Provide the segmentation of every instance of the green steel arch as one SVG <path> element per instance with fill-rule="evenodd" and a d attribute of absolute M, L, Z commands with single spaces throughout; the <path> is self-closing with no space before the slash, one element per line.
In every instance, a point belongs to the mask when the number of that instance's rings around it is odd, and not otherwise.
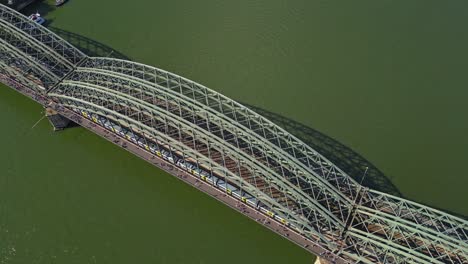
<path fill-rule="evenodd" d="M 27 75 L 29 80 L 34 84 L 33 88 L 43 93 L 48 89 L 52 88 L 56 84 L 69 73 L 73 71 L 76 66 L 88 58 L 87 56 L 79 50 L 52 32 L 36 23 L 19 13 L 3 5 L 0 5 L 0 52 L 4 62 L 8 63 L 9 72 L 18 72 L 15 76 Z"/>
<path fill-rule="evenodd" d="M 83 110 L 104 116 L 142 135 L 148 140 L 157 140 L 170 150 L 207 168 L 214 174 L 237 186 L 253 196 L 290 223 L 304 236 L 318 243 L 334 255 L 355 263 L 468 263 L 468 221 L 420 204 L 363 187 L 325 157 L 277 125 L 246 107 L 202 85 L 164 70 L 134 62 L 118 59 L 89 57 L 50 31 L 7 7 L 0 5 L 0 74 L 33 89 L 66 108 Z"/>

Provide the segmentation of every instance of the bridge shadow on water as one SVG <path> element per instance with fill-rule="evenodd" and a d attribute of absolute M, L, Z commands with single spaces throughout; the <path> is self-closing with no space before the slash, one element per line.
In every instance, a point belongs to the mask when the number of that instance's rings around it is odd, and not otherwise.
<path fill-rule="evenodd" d="M 114 49 L 104 44 L 84 36 L 55 27 L 49 26 L 48 29 L 49 29 L 61 37 L 68 42 L 76 47 L 89 56 L 94 57 L 110 57 L 114 58 L 127 60 L 131 60 L 129 57 Z"/>
<path fill-rule="evenodd" d="M 131 60 L 129 57 L 114 49 L 104 44 L 84 36 L 55 27 L 49 26 L 48 29 L 52 31 L 71 44 L 89 56 L 94 57 L 110 57 L 118 59 Z M 71 121 L 67 128 L 72 128 L 79 127 L 81 126 L 75 123 L 76 122 Z"/>
<path fill-rule="evenodd" d="M 401 193 L 388 177 L 383 174 L 380 170 L 362 156 L 343 144 L 332 138 L 316 130 L 291 119 L 251 105 L 243 104 L 247 107 L 270 120 L 292 134 L 317 151 L 336 165 L 355 180 L 361 182 L 367 166 L 368 170 L 362 184 L 367 187 L 390 194 L 397 196 L 402 197 Z"/>
<path fill-rule="evenodd" d="M 94 57 L 110 57 L 120 59 L 131 60 L 129 57 L 114 49 L 109 46 L 84 36 L 52 26 L 53 20 L 49 18 L 44 25 L 49 29 L 76 47 L 89 56 Z M 33 13 L 39 12 L 43 17 L 57 8 L 53 5 L 44 0 L 39 0 L 29 5 L 20 12 L 27 16 Z"/>
<path fill-rule="evenodd" d="M 243 104 L 261 115 L 267 118 L 291 133 L 316 150 L 336 165 L 359 183 L 362 179 L 366 168 L 368 168 L 367 174 L 363 181 L 363 185 L 373 189 L 397 196 L 404 197 L 387 176 L 362 156 L 343 144 L 328 136 L 314 129 L 288 118 L 252 105 Z M 45 25 L 49 29 L 76 47 L 89 56 L 94 57 L 109 57 L 127 60 L 132 59 L 107 45 L 81 35 L 58 28 L 50 26 L 53 22 L 53 19 L 48 19 Z M 20 12 L 27 16 L 33 13 L 39 12 L 43 17 L 57 8 L 44 0 L 39 0 L 26 7 Z M 464 219 L 468 219 L 467 215 L 464 215 L 439 208 L 436 208 Z M 72 122 L 69 127 L 74 127 L 79 126 Z"/>

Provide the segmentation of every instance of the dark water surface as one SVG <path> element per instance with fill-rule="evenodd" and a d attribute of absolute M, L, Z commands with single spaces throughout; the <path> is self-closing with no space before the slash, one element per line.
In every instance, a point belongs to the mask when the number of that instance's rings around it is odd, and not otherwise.
<path fill-rule="evenodd" d="M 126 57 L 171 71 L 199 82 L 234 99 L 252 106 L 298 134 L 306 137 L 318 131 L 335 140 L 342 150 L 346 146 L 374 165 L 380 176 L 385 175 L 385 187 L 390 185 L 405 197 L 463 215 L 468 215 L 467 197 L 468 173 L 464 167 L 468 162 L 468 76 L 466 72 L 468 68 L 468 1 L 361 1 L 241 0 L 235 1 L 71 0 L 59 10 L 36 7 L 51 21 L 50 25 L 93 54 L 106 55 L 113 49 L 111 56 Z M 0 263 L 205 263 L 257 263 L 312 263 L 312 257 L 303 250 L 166 174 L 81 128 L 53 133 L 45 119 L 31 129 L 42 114 L 39 106 L 2 85 L 0 92 L 1 147 L 0 158 Z M 352 176 L 360 178 L 364 167 L 356 165 Z"/>

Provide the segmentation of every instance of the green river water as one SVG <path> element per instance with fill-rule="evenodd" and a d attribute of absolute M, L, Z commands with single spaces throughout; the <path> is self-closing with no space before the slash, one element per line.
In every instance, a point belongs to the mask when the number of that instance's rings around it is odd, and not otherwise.
<path fill-rule="evenodd" d="M 50 22 L 49 26 L 73 39 L 80 47 L 105 56 L 113 49 L 111 56 L 127 56 L 136 61 L 160 67 L 201 83 L 234 99 L 253 107 L 320 148 L 324 138 L 332 142 L 331 155 L 352 154 L 344 162 L 354 163 L 354 177 L 359 179 L 366 165 L 372 164 L 366 183 L 373 187 L 398 193 L 407 198 L 462 215 L 468 215 L 468 173 L 465 168 L 468 163 L 468 28 L 468 1 L 398 1 L 238 0 L 170 1 L 148 0 L 71 0 L 58 11 L 43 4 L 30 8 L 27 12 L 39 10 Z M 178 180 L 82 128 L 74 128 L 54 134 L 45 119 L 32 128 L 42 115 L 40 106 L 7 87 L 0 86 L 0 263 L 204 263 L 312 263 L 313 257 L 305 251 Z"/>

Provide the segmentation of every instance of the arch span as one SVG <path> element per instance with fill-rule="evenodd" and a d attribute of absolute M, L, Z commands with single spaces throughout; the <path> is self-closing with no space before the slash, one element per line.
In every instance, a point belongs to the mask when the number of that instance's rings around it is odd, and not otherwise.
<path fill-rule="evenodd" d="M 317 151 L 269 120 L 239 103 L 202 85 L 172 73 L 150 66 L 126 60 L 109 58 L 89 57 L 50 31 L 9 8 L 0 5 L 0 73 L 45 96 L 52 102 L 74 111 L 134 142 L 149 151 L 165 155 L 166 160 L 213 184 L 236 197 L 241 201 L 282 222 L 285 226 L 318 243 L 332 255 L 353 263 L 468 263 L 468 221 L 423 205 L 361 186 L 336 165 Z"/>

